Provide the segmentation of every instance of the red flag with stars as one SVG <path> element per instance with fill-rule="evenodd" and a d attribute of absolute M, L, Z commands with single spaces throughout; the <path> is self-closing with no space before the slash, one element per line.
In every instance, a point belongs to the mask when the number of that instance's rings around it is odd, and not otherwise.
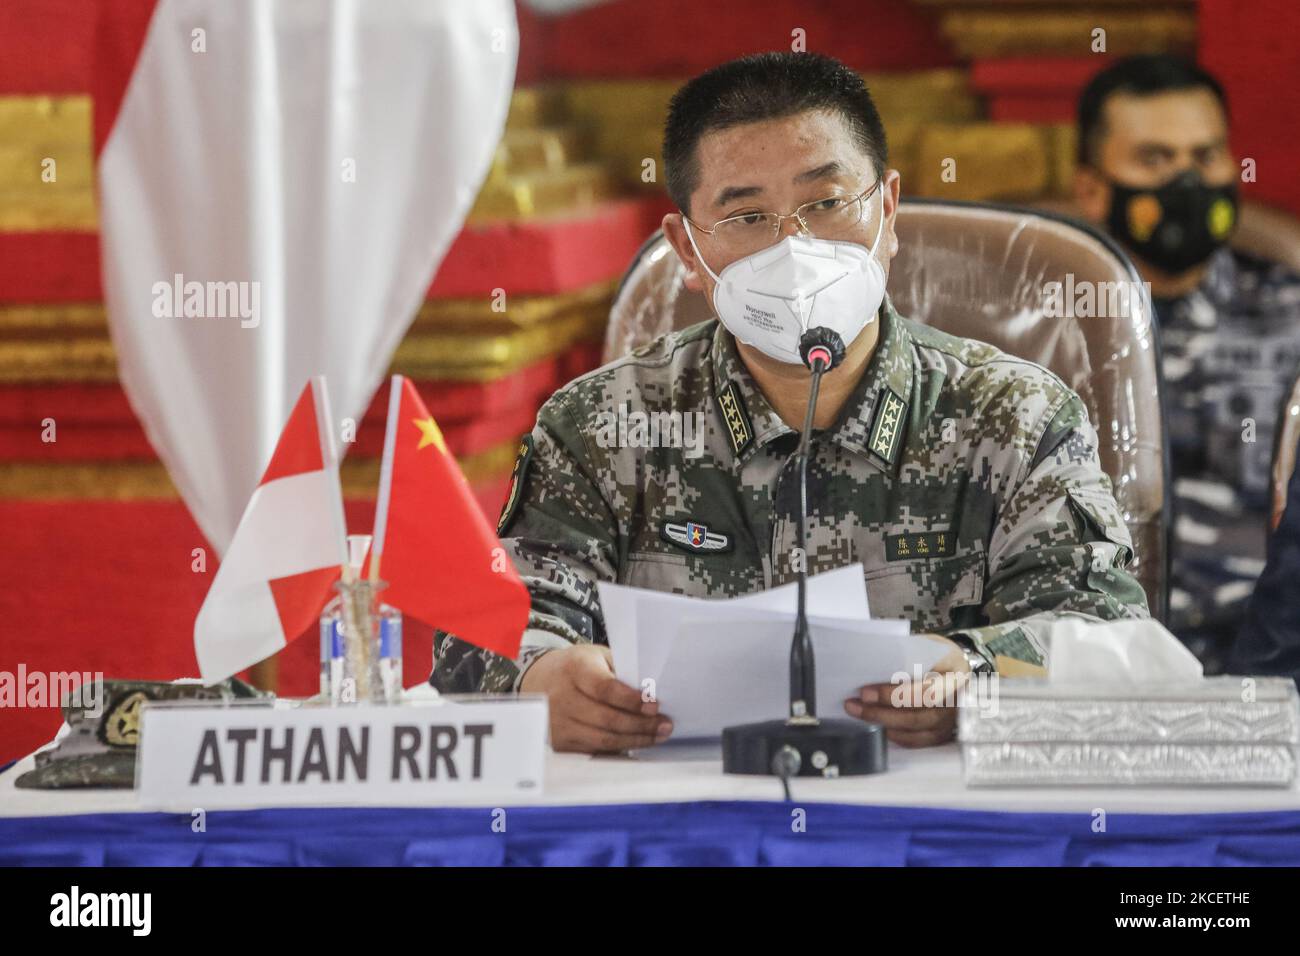
<path fill-rule="evenodd" d="M 513 659 L 517 655 L 530 608 L 529 594 L 474 497 L 460 469 L 446 447 L 438 427 L 409 379 L 394 375 L 372 554 L 379 562 L 380 577 L 389 583 L 382 600 L 405 613 L 476 645 Z"/>

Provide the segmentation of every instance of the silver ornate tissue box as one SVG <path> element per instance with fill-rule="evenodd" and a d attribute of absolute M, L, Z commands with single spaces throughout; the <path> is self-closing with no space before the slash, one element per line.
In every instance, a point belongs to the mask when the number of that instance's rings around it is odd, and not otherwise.
<path fill-rule="evenodd" d="M 1090 785 L 1186 786 L 1290 786 L 1296 781 L 1300 723 L 1300 695 L 1291 679 L 1222 676 L 1188 684 L 1129 687 L 1050 684 L 1044 680 L 1001 679 L 964 698 L 957 726 L 967 786 L 1067 786 Z"/>

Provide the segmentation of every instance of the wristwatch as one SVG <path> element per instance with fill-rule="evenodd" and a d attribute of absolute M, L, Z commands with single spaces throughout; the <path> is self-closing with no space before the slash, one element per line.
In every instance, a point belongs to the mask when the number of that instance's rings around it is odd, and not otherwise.
<path fill-rule="evenodd" d="M 961 649 L 972 674 L 996 674 L 996 667 L 977 647 L 973 639 L 964 634 L 959 633 L 946 636 Z"/>

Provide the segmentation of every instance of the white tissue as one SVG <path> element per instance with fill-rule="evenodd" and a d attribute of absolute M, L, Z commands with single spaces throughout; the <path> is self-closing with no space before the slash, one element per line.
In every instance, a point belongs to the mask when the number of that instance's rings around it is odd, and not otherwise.
<path fill-rule="evenodd" d="M 1050 633 L 1048 676 L 1051 683 L 1136 684 L 1199 682 L 1203 677 L 1202 665 L 1186 646 L 1158 622 L 1150 619 L 1095 623 L 1067 617 L 1055 623 Z"/>

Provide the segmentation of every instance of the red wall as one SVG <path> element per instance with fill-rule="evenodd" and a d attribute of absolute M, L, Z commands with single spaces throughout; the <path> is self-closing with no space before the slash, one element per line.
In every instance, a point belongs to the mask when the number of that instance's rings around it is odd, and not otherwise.
<path fill-rule="evenodd" d="M 1257 182 L 1242 184 L 1244 196 L 1284 208 L 1300 217 L 1300 4 L 1295 0 L 1201 0 L 1199 12 L 1199 60 L 1223 83 L 1229 99 L 1232 145 L 1238 156 L 1256 160 Z"/>
<path fill-rule="evenodd" d="M 951 65 L 956 60 L 939 31 L 934 10 L 900 0 L 617 0 L 557 17 L 542 17 L 519 2 L 520 49 L 519 84 L 559 78 L 687 77 L 736 57 L 757 52 L 791 49 L 792 31 L 802 29 L 807 50 L 829 54 L 860 70 L 915 70 Z"/>

